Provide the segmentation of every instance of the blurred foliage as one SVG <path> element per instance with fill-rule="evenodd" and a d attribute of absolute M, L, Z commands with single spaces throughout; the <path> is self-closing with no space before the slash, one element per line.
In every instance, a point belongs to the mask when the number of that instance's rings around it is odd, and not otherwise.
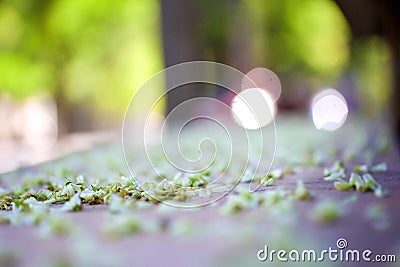
<path fill-rule="evenodd" d="M 373 114 L 382 110 L 388 112 L 390 91 L 392 84 L 392 67 L 390 63 L 391 59 L 391 54 L 388 44 L 380 38 L 376 37 L 366 41 L 360 42 L 356 42 L 353 49 L 353 66 L 351 67 L 352 71 L 356 77 L 357 92 L 360 97 L 363 110 L 368 114 Z"/>
<path fill-rule="evenodd" d="M 120 115 L 125 109 L 133 93 L 152 75 L 163 68 L 160 27 L 160 3 L 156 0 L 117 0 L 113 1 L 99 0 L 43 0 L 39 1 L 19 0 L 0 0 L 0 89 L 15 98 L 21 99 L 34 94 L 48 94 L 78 105 L 82 105 L 108 113 Z M 281 74 L 283 79 L 303 79 L 311 88 L 318 89 L 323 86 L 335 86 L 343 75 L 350 70 L 354 73 L 360 97 L 365 98 L 365 106 L 382 106 L 387 99 L 390 86 L 389 50 L 382 40 L 376 39 L 364 44 L 356 44 L 351 49 L 350 42 L 351 36 L 349 26 L 337 5 L 332 0 L 283 0 L 279 1 L 247 0 L 227 2 L 207 0 L 195 3 L 200 12 L 199 43 L 210 51 L 210 58 L 224 58 L 232 36 L 242 34 L 233 27 L 232 7 L 240 6 L 241 22 L 251 24 L 249 36 L 255 66 L 265 66 Z M 158 94 L 164 89 L 160 87 L 149 93 Z M 356 59 L 350 63 L 351 55 Z M 287 86 L 286 91 L 293 89 Z M 223 56 L 216 57 L 213 53 Z"/>
<path fill-rule="evenodd" d="M 340 10 L 333 1 L 323 0 L 304 0 L 300 2 L 295 0 L 267 1 L 259 0 L 245 1 L 249 19 L 254 25 L 255 31 L 253 44 L 257 54 L 256 58 L 261 59 L 273 67 L 276 71 L 283 72 L 296 70 L 304 74 L 317 76 L 321 79 L 333 78 L 337 78 L 346 66 L 349 56 L 349 45 L 350 31 L 346 21 Z"/>
<path fill-rule="evenodd" d="M 280 74 L 284 84 L 288 80 L 294 80 L 298 87 L 305 83 L 314 90 L 319 90 L 324 87 L 344 86 L 342 90 L 347 90 L 346 95 L 357 98 L 349 101 L 356 102 L 363 112 L 370 115 L 387 109 L 390 89 L 392 85 L 392 76 L 390 60 L 390 50 L 386 41 L 379 37 L 357 40 L 352 39 L 350 28 L 343 14 L 334 1 L 328 0 L 304 0 L 300 2 L 295 0 L 268 1 L 258 0 L 244 1 L 247 16 L 253 25 L 254 31 L 252 43 L 257 63 L 269 67 Z M 345 80 L 346 75 L 356 85 L 352 88 Z M 284 95 L 292 84 L 286 83 L 286 87 L 283 92 Z M 354 88 L 356 92 L 351 92 Z"/>
<path fill-rule="evenodd" d="M 6 0 L 0 2 L 0 88 L 17 98 L 23 98 L 30 95 L 44 92 L 65 97 L 66 101 L 98 108 L 104 111 L 119 113 L 125 109 L 132 94 L 148 77 L 162 68 L 161 51 L 159 28 L 159 4 L 157 0 L 135 1 L 126 0 L 106 1 L 91 0 L 77 1 L 46 1 Z"/>

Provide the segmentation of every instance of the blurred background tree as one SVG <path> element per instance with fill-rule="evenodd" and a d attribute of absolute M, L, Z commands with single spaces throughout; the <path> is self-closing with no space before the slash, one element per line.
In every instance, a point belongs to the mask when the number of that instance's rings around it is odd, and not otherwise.
<path fill-rule="evenodd" d="M 162 68 L 159 27 L 158 1 L 128 1 L 124 0 L 110 1 L 87 0 L 81 1 L 40 1 L 8 0 L 0 2 L 0 88 L 13 98 L 22 99 L 36 94 L 52 96 L 56 100 L 59 123 L 59 131 L 64 132 L 101 128 L 101 124 L 122 116 L 132 94 L 148 77 Z"/>
<path fill-rule="evenodd" d="M 386 39 L 379 34 L 372 33 L 372 38 L 353 42 L 353 33 L 340 7 L 333 0 L 288 0 L 274 1 L 252 0 L 191 1 L 177 0 L 156 1 L 124 0 L 109 1 L 97 0 L 68 1 L 44 0 L 40 1 L 16 0 L 0 0 L 0 87 L 3 98 L 23 100 L 34 95 L 51 98 L 56 102 L 60 133 L 96 129 L 120 123 L 130 99 L 143 82 L 163 67 L 190 60 L 211 60 L 227 64 L 246 72 L 257 66 L 267 67 L 275 71 L 281 79 L 283 90 L 279 105 L 281 109 L 307 109 L 312 93 L 324 87 L 337 87 L 347 96 L 350 104 L 372 114 L 378 114 L 386 109 L 390 89 L 392 85 L 391 51 Z M 178 93 L 169 97 L 168 109 L 192 95 L 206 94 L 194 86 L 192 92 L 185 96 Z M 164 88 L 155 88 L 150 94 L 160 94 Z"/>

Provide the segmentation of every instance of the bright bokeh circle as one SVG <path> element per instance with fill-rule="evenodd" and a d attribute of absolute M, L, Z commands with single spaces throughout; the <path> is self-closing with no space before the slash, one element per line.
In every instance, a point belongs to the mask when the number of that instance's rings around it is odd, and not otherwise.
<path fill-rule="evenodd" d="M 312 118 L 315 126 L 318 130 L 333 131 L 337 130 L 343 125 L 347 118 L 348 112 L 348 106 L 346 101 L 343 95 L 338 91 L 334 89 L 326 89 L 316 95 L 313 99 L 311 107 Z"/>
<path fill-rule="evenodd" d="M 269 93 L 262 89 L 258 88 L 250 88 L 241 92 L 235 96 L 232 102 L 232 114 L 235 121 L 241 126 L 246 129 L 253 130 L 258 129 L 267 125 L 272 122 L 274 117 L 276 113 L 276 105 L 273 100 Z"/>

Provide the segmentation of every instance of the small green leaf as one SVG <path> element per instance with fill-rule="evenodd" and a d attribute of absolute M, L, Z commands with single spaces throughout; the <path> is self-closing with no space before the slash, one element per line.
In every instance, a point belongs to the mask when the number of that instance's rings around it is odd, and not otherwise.
<path fill-rule="evenodd" d="M 263 178 L 261 182 L 261 185 L 264 186 L 270 186 L 274 185 L 275 180 L 273 180 L 275 179 L 270 177 L 266 176 L 268 177 Z"/>
<path fill-rule="evenodd" d="M 345 178 L 346 174 L 345 176 L 345 171 L 344 169 L 340 169 L 339 171 L 331 173 L 323 179 L 326 181 L 335 181 L 340 180 L 344 178 Z"/>
<path fill-rule="evenodd" d="M 341 180 L 340 181 L 336 181 L 334 182 L 334 186 L 337 190 L 342 191 L 347 191 L 353 188 L 353 185 L 352 185 L 348 182 Z"/>
<path fill-rule="evenodd" d="M 382 162 L 382 163 L 377 164 L 373 166 L 372 166 L 370 170 L 373 172 L 386 172 L 387 170 L 387 166 L 386 162 Z"/>
<path fill-rule="evenodd" d="M 361 180 L 361 176 L 355 173 L 351 173 L 350 180 L 349 178 L 349 182 L 351 185 L 355 185 L 355 184 L 357 180 Z"/>
<path fill-rule="evenodd" d="M 317 203 L 314 209 L 312 214 L 314 219 L 320 223 L 329 224 L 336 222 L 339 219 L 340 211 L 339 205 L 334 201 L 332 200 L 324 200 L 322 201 Z"/>
<path fill-rule="evenodd" d="M 276 179 L 281 179 L 283 176 L 283 171 L 280 169 L 275 169 L 277 170 L 271 171 L 268 175 L 268 177 Z"/>
<path fill-rule="evenodd" d="M 294 195 L 296 199 L 303 200 L 307 200 L 312 198 L 312 194 L 311 193 L 303 182 L 302 180 L 298 180 Z"/>
<path fill-rule="evenodd" d="M 74 196 L 72 196 L 70 200 L 66 202 L 65 203 L 61 210 L 68 211 L 78 211 L 82 209 L 82 205 L 79 192 L 78 194 L 77 192 Z"/>
<path fill-rule="evenodd" d="M 370 190 L 373 191 L 376 187 L 378 184 L 371 174 L 367 173 L 365 174 L 363 174 L 363 179 L 365 184 L 366 190 Z"/>
<path fill-rule="evenodd" d="M 368 166 L 364 164 L 365 165 L 357 165 L 353 167 L 353 171 L 356 172 L 360 173 L 364 173 L 368 172 Z"/>
<path fill-rule="evenodd" d="M 377 185 L 377 186 L 374 190 L 375 197 L 376 195 L 379 198 L 384 198 L 388 196 L 389 194 L 390 193 L 386 190 L 383 190 L 381 186 L 382 185 Z"/>

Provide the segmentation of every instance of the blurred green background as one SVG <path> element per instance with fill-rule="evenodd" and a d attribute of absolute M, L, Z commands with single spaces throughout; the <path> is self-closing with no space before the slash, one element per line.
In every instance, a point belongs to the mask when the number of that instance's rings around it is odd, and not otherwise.
<path fill-rule="evenodd" d="M 257 66 L 266 67 L 276 72 L 281 79 L 283 91 L 279 104 L 282 109 L 306 109 L 312 93 L 326 87 L 336 87 L 343 91 L 351 106 L 372 115 L 385 112 L 392 84 L 391 59 L 390 49 L 385 40 L 378 36 L 361 39 L 352 38 L 350 27 L 336 2 L 328 0 L 292 0 L 270 1 L 257 0 L 217 1 L 193 1 L 194 10 L 187 10 L 186 16 L 163 28 L 162 9 L 177 2 L 162 2 L 154 0 L 118 0 L 114 1 L 96 0 L 43 0 L 39 1 L 19 0 L 0 0 L 0 99 L 17 107 L 33 97 L 55 103 L 59 133 L 98 129 L 120 124 L 130 99 L 144 81 L 165 67 L 168 56 L 163 48 L 163 36 L 170 36 L 168 31 L 175 28 L 178 32 L 183 24 L 192 23 L 193 38 L 186 44 L 168 44 L 180 51 L 180 46 L 195 44 L 202 47 L 200 55 L 193 55 L 193 59 L 213 60 L 225 63 L 246 72 Z M 154 88 L 154 92 L 160 93 L 164 88 Z"/>

